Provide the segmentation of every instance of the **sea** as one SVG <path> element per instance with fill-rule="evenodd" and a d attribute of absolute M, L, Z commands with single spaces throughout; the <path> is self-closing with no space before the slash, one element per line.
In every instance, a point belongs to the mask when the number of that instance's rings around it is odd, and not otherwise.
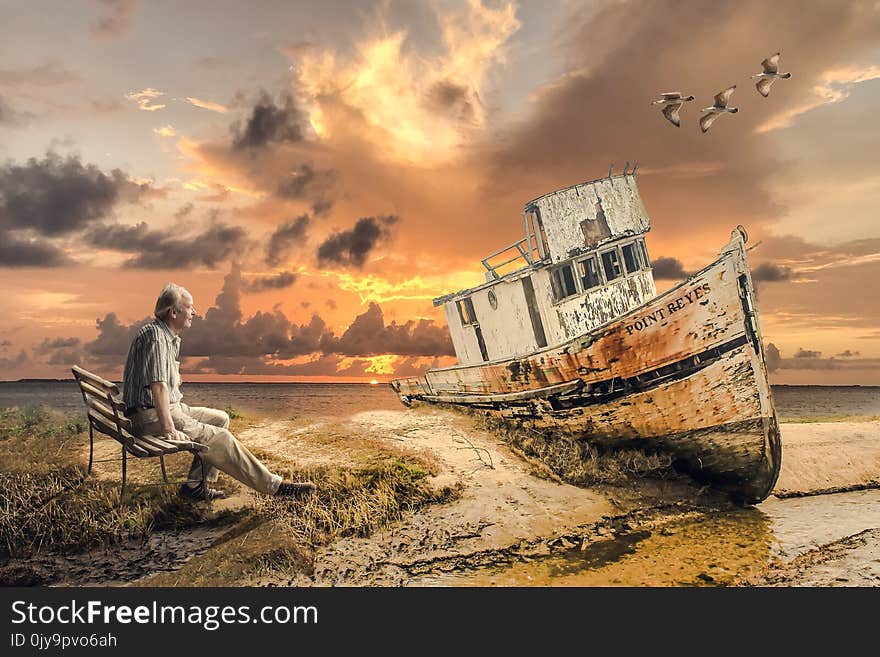
<path fill-rule="evenodd" d="M 340 420 L 365 410 L 399 410 L 404 409 L 388 384 L 282 383 L 192 383 L 182 384 L 183 401 L 191 406 L 206 406 L 223 409 L 233 409 L 242 414 L 260 418 L 333 419 Z M 772 394 L 780 422 L 808 417 L 835 418 L 851 416 L 880 416 L 880 386 L 772 386 Z M 74 380 L 24 380 L 20 381 L 0 381 L 0 408 L 7 407 L 43 406 L 69 415 L 83 411 L 83 401 Z"/>

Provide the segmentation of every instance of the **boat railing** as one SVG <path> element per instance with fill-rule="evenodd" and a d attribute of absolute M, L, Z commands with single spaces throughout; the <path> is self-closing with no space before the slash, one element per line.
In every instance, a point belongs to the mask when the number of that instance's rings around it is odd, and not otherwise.
<path fill-rule="evenodd" d="M 499 270 L 512 263 L 522 260 L 524 264 L 518 267 L 518 269 L 532 265 L 541 259 L 541 255 L 537 247 L 534 234 L 532 234 L 483 258 L 481 262 L 487 271 L 487 280 L 495 280 L 500 278 Z M 500 262 L 492 263 L 488 261 L 506 254 L 512 256 Z"/>

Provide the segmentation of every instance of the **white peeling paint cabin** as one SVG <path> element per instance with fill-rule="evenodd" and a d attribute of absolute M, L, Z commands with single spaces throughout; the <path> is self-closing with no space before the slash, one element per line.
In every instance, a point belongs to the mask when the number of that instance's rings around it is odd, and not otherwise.
<path fill-rule="evenodd" d="M 650 229 L 650 222 L 638 191 L 634 171 L 572 186 L 544 195 L 526 204 L 523 213 L 525 238 L 483 259 L 487 283 L 434 299 L 434 305 L 443 305 L 459 365 L 470 365 L 522 356 L 541 348 L 561 343 L 600 326 L 654 297 L 656 290 L 643 235 Z M 502 276 L 497 270 L 520 263 L 525 265 Z M 493 265 L 490 260 L 508 258 Z"/>

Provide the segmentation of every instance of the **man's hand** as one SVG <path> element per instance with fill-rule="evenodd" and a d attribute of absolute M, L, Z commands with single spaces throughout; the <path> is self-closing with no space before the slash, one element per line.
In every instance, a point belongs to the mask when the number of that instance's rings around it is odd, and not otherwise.
<path fill-rule="evenodd" d="M 180 441 L 190 441 L 190 438 L 184 433 L 174 428 L 172 428 L 163 432 L 163 437 L 167 438 L 171 440 Z"/>

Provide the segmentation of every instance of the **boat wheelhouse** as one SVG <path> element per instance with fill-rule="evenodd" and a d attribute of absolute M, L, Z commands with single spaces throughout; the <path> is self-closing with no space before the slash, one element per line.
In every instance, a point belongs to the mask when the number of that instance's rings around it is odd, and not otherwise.
<path fill-rule="evenodd" d="M 443 306 L 459 365 L 469 365 L 519 356 L 581 335 L 642 304 L 657 295 L 644 236 L 651 227 L 632 172 L 571 186 L 540 197 L 526 204 L 523 213 L 525 238 L 484 258 L 481 262 L 487 271 L 485 284 L 434 299 L 434 306 Z M 501 274 L 512 265 L 520 265 L 519 269 Z"/>

